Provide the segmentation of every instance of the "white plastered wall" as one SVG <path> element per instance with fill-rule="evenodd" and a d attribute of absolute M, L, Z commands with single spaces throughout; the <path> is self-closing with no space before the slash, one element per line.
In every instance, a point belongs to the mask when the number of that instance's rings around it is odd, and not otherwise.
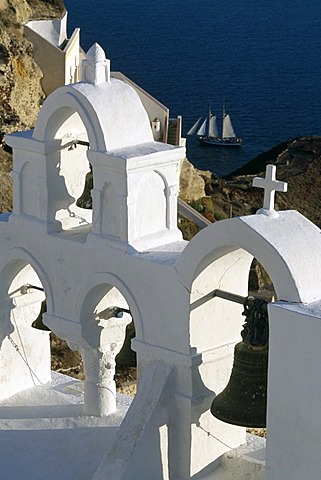
<path fill-rule="evenodd" d="M 66 11 L 61 19 L 29 21 L 24 28 L 26 37 L 33 45 L 33 50 L 35 59 L 43 74 L 42 85 L 46 97 L 58 88 L 64 85 L 79 81 L 81 77 L 80 52 L 80 29 L 76 27 L 70 39 L 67 38 L 67 13 Z"/>
<path fill-rule="evenodd" d="M 321 391 L 320 368 L 321 300 L 307 304 L 287 303 L 283 302 L 271 304 L 269 309 L 270 335 L 268 417 L 268 430 L 266 460 L 266 480 L 277 480 L 281 478 L 286 480 L 317 479 L 321 477 L 320 450 L 321 409 L 320 400 Z"/>

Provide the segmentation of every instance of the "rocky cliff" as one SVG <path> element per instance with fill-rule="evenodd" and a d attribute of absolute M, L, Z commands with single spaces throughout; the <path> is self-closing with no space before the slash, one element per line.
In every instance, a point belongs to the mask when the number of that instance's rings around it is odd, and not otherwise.
<path fill-rule="evenodd" d="M 197 169 L 185 158 L 182 165 L 180 179 L 180 198 L 187 202 L 191 202 L 196 201 L 206 195 L 205 190 L 205 184 L 211 180 L 212 176 L 211 171 L 201 171 Z"/>
<path fill-rule="evenodd" d="M 64 5 L 57 1 L 33 0 L 0 0 L 0 31 L 1 35 L 0 46 L 0 139 L 3 143 L 4 134 L 13 130 L 29 128 L 33 126 L 37 117 L 41 103 L 44 97 L 40 84 L 41 72 L 33 58 L 32 45 L 25 39 L 22 26 L 31 19 L 50 18 L 61 15 Z"/>
<path fill-rule="evenodd" d="M 0 196 L 0 211 L 7 211 L 11 210 L 11 181 L 9 173 L 11 169 L 11 156 L 4 150 L 4 140 L 5 134 L 14 131 L 27 129 L 33 127 L 44 97 L 40 82 L 42 75 L 33 58 L 32 45 L 25 39 L 22 26 L 31 19 L 54 18 L 62 14 L 64 6 L 61 0 L 0 0 L 0 179 L 1 183 Z"/>

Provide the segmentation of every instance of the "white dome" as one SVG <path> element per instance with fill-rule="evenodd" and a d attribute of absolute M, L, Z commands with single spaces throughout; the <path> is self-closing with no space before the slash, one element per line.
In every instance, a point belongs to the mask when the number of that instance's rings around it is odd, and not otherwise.
<path fill-rule="evenodd" d="M 86 56 L 87 60 L 95 63 L 98 62 L 102 62 L 106 60 L 106 56 L 104 51 L 102 47 L 97 43 L 94 43 L 90 48 L 87 53 Z"/>
<path fill-rule="evenodd" d="M 43 141 L 54 139 L 57 131 L 62 124 L 75 112 L 79 114 L 86 128 L 91 148 L 98 151 L 110 151 L 153 141 L 152 131 L 147 113 L 135 89 L 121 80 L 111 79 L 111 81 L 95 85 L 91 83 L 82 82 L 59 88 L 47 98 L 38 117 L 33 136 L 36 140 Z"/>

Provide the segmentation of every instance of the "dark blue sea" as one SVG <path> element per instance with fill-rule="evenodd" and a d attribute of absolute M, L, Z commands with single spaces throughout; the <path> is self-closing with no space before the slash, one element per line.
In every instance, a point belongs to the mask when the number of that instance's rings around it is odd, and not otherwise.
<path fill-rule="evenodd" d="M 224 96 L 227 110 L 230 114 L 237 134 L 244 139 L 243 148 L 234 150 L 202 145 L 195 138 L 187 137 L 187 156 L 198 168 L 210 170 L 221 176 L 229 173 L 281 142 L 303 135 L 321 135 L 321 0 L 231 0 L 227 1 L 209 0 L 159 0 L 155 2 L 137 0 L 64 0 L 69 13 L 69 33 L 76 27 L 81 27 L 81 44 L 86 52 L 95 41 L 102 45 L 111 61 L 112 70 L 121 71 L 168 107 L 171 117 L 182 115 L 184 136 L 199 116 L 206 116 L 209 101 L 214 111 L 220 116 Z"/>

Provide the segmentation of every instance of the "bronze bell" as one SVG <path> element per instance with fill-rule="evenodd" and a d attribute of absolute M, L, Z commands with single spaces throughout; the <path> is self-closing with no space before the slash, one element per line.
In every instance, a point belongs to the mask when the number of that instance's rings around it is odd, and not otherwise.
<path fill-rule="evenodd" d="M 119 352 L 116 356 L 115 360 L 117 365 L 129 367 L 136 367 L 137 365 L 136 353 L 131 348 L 131 341 L 135 336 L 135 328 L 133 320 L 126 326 L 126 330 L 124 344 Z"/>
<path fill-rule="evenodd" d="M 234 362 L 231 375 L 228 383 L 224 390 L 218 395 L 214 399 L 211 406 L 211 413 L 217 418 L 227 423 L 241 426 L 262 428 L 266 426 L 267 386 L 268 354 L 268 326 L 267 303 L 264 299 L 253 299 L 245 304 L 245 310 L 243 313 L 247 317 L 244 329 L 241 333 L 243 340 L 235 346 L 234 355 Z"/>
<path fill-rule="evenodd" d="M 40 312 L 36 320 L 35 319 L 31 326 L 36 329 L 46 331 L 52 331 L 44 324 L 42 319 L 43 315 L 47 310 L 46 300 L 44 300 L 43 302 L 42 300 Z"/>

